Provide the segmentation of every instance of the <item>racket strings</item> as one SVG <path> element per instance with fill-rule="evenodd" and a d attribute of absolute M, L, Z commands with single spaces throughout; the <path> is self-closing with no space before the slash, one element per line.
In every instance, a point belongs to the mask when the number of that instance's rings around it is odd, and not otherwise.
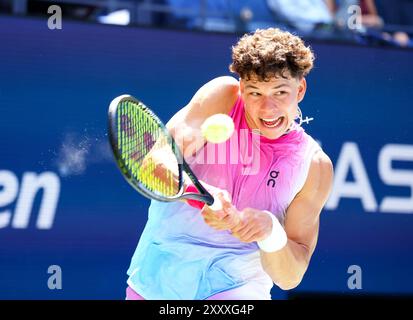
<path fill-rule="evenodd" d="M 118 133 L 118 145 L 121 151 L 121 157 L 127 170 L 129 171 L 133 178 L 139 182 L 145 189 L 163 196 L 170 197 L 177 195 L 179 191 L 178 166 L 176 158 L 171 146 L 171 139 L 166 135 L 143 105 L 137 105 L 131 101 L 125 101 L 120 104 L 117 115 Z M 170 164 L 165 162 L 169 160 Z"/>

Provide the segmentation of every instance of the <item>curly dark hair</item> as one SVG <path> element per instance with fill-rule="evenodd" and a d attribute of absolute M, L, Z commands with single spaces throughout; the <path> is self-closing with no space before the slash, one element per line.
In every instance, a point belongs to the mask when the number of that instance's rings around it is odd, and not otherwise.
<path fill-rule="evenodd" d="M 243 79 L 249 80 L 252 77 L 256 77 L 261 81 L 267 81 L 274 76 L 301 78 L 307 75 L 313 67 L 314 55 L 310 47 L 306 47 L 302 39 L 288 32 L 274 28 L 258 29 L 252 34 L 245 34 L 232 49 L 232 63 L 230 66 L 230 71 L 237 74 Z"/>

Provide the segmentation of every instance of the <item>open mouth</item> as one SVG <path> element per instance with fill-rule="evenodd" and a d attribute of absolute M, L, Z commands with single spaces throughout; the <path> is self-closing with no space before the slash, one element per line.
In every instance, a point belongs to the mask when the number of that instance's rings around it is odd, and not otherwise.
<path fill-rule="evenodd" d="M 283 116 L 282 116 L 275 118 L 271 119 L 265 118 L 260 118 L 261 123 L 266 127 L 269 128 L 275 128 L 280 127 L 283 125 L 285 117 Z"/>

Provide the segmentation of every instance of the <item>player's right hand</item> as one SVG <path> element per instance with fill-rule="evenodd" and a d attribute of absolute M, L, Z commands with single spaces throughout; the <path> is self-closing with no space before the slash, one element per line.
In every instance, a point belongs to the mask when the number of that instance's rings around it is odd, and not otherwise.
<path fill-rule="evenodd" d="M 205 205 L 202 210 L 201 214 L 205 222 L 211 227 L 219 231 L 232 229 L 237 226 L 240 220 L 238 210 L 233 206 L 231 202 L 231 198 L 228 192 L 224 190 L 221 190 L 216 193 L 214 193 L 214 197 L 218 198 L 218 200 L 222 202 L 222 209 L 218 210 L 211 210 L 211 208 Z"/>

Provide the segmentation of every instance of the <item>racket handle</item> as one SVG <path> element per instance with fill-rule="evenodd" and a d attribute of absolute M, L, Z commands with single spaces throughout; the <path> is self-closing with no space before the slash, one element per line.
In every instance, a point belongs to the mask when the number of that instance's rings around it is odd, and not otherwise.
<path fill-rule="evenodd" d="M 205 204 L 204 202 L 196 200 L 190 199 L 186 199 L 187 203 L 191 206 L 197 208 L 197 209 L 202 210 Z M 215 211 L 223 209 L 222 208 L 222 202 L 218 199 L 215 196 L 214 198 L 214 203 L 210 206 L 211 210 Z M 199 193 L 198 189 L 193 185 L 191 184 L 186 187 L 185 192 L 190 192 Z"/>

